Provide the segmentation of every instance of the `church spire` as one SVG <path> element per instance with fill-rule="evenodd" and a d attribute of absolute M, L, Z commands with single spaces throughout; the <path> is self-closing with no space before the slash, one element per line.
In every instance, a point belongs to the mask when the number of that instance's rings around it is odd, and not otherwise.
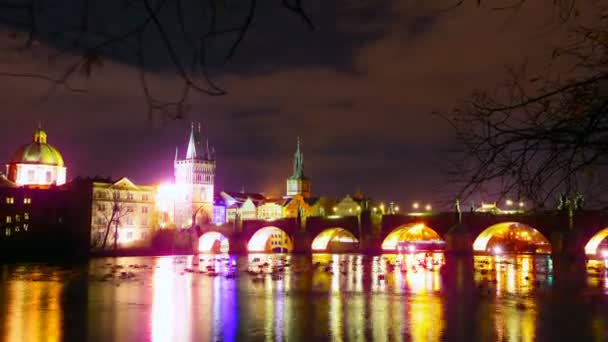
<path fill-rule="evenodd" d="M 301 153 L 300 146 L 300 139 L 298 136 L 297 140 L 297 144 L 296 151 L 294 155 L 294 168 L 292 178 L 300 178 L 304 177 L 303 164 L 303 154 Z"/>
<path fill-rule="evenodd" d="M 191 125 L 191 132 L 186 155 L 186 159 L 196 159 L 200 157 L 199 155 L 199 151 L 197 151 L 199 146 L 200 124 L 200 122 L 198 126 L 198 131 L 199 132 L 195 131 L 195 126 L 193 122 Z"/>

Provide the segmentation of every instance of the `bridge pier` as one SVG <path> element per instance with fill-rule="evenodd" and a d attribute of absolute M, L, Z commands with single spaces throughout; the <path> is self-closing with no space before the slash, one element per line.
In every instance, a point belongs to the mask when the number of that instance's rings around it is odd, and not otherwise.
<path fill-rule="evenodd" d="M 473 250 L 472 246 L 475 238 L 469 229 L 469 228 L 462 224 L 456 224 L 448 230 L 444 238 L 446 243 L 445 250 L 446 253 L 461 254 L 472 254 Z"/>

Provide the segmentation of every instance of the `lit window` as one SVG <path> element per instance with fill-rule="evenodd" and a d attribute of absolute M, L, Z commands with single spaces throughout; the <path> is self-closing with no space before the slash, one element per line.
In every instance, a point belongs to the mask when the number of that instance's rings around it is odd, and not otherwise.
<path fill-rule="evenodd" d="M 11 223 L 12 221 L 12 220 L 11 216 L 7 216 L 6 219 L 6 223 Z"/>
<path fill-rule="evenodd" d="M 148 213 L 148 207 L 146 206 L 142 206 L 142 213 Z"/>
<path fill-rule="evenodd" d="M 47 171 L 46 174 L 46 183 L 51 183 L 52 181 L 52 175 L 51 171 Z"/>
<path fill-rule="evenodd" d="M 25 221 L 29 220 L 29 213 L 25 212 L 27 213 L 24 213 L 24 220 L 27 220 Z"/>
<path fill-rule="evenodd" d="M 23 226 L 23 230 L 26 231 L 28 230 L 29 225 L 28 224 L 24 224 Z"/>
<path fill-rule="evenodd" d="M 19 232 L 20 231 L 19 226 L 16 226 L 15 228 L 15 232 Z"/>
<path fill-rule="evenodd" d="M 26 204 L 31 204 L 31 198 L 26 197 L 25 199 L 24 197 L 23 203 Z"/>
<path fill-rule="evenodd" d="M 130 216 L 129 215 L 126 219 L 128 225 L 132 225 L 133 223 L 133 218 Z"/>
<path fill-rule="evenodd" d="M 127 200 L 133 200 L 133 194 L 131 193 L 127 193 Z"/>
<path fill-rule="evenodd" d="M 11 231 L 10 228 L 6 228 L 5 230 L 5 234 L 6 236 L 10 236 L 11 235 Z"/>
<path fill-rule="evenodd" d="M 20 222 L 20 215 L 15 215 L 15 220 L 16 222 Z"/>
<path fill-rule="evenodd" d="M 35 179 L 35 171 L 33 170 L 28 170 L 27 172 L 27 176 L 28 182 L 33 182 Z"/>
<path fill-rule="evenodd" d="M 6 199 L 6 203 L 9 204 L 13 204 L 14 202 L 14 198 L 12 197 L 7 197 Z"/>

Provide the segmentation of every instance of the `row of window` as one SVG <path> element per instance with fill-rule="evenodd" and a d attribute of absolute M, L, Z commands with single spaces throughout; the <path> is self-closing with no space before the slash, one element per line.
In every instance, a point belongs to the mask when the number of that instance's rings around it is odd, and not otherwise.
<path fill-rule="evenodd" d="M 6 216 L 6 223 L 12 223 L 13 221 L 13 217 L 11 216 Z M 29 212 L 28 214 L 27 212 L 23 214 L 23 220 L 27 221 L 28 219 L 29 221 Z M 14 219 L 15 222 L 20 222 L 21 220 L 21 216 L 17 214 Z"/>
<path fill-rule="evenodd" d="M 111 197 L 107 195 L 106 191 L 97 191 L 96 193 L 96 197 L 100 199 L 105 199 Z M 122 198 L 121 193 L 117 191 L 111 193 L 112 195 L 111 196 L 114 200 L 118 200 Z M 130 200 L 131 202 L 135 198 L 133 193 L 127 192 L 126 195 L 126 200 Z M 141 200 L 144 201 L 149 201 L 149 197 L 150 198 L 148 194 L 142 194 L 141 196 Z"/>
<path fill-rule="evenodd" d="M 130 240 L 134 238 L 136 234 L 134 232 L 130 231 L 129 231 L 125 233 L 125 238 Z M 105 232 L 98 232 L 97 234 L 97 238 L 99 241 L 103 240 L 104 236 L 105 236 Z M 141 232 L 139 235 L 140 239 L 146 239 L 148 236 L 148 232 Z M 119 232 L 119 238 L 122 234 L 122 232 Z M 107 239 L 111 239 L 110 235 Z"/>
<path fill-rule="evenodd" d="M 98 211 L 104 212 L 106 211 L 106 207 L 105 203 L 99 203 L 97 206 Z M 125 211 L 129 213 L 133 213 L 135 211 L 135 207 L 130 205 L 125 207 Z M 141 208 L 141 212 L 145 214 L 146 214 L 149 212 L 149 208 L 146 206 L 142 206 Z"/>
<path fill-rule="evenodd" d="M 108 223 L 108 219 L 107 219 L 103 217 L 97 217 L 95 220 L 95 224 L 98 225 L 105 225 Z M 118 220 L 120 224 L 124 222 L 128 225 L 133 225 L 134 223 L 133 217 L 128 216 L 124 218 L 124 221 L 121 219 Z M 146 226 L 148 225 L 148 219 L 144 217 L 141 220 L 139 225 Z"/>
<path fill-rule="evenodd" d="M 18 233 L 22 231 L 28 231 L 29 227 L 29 225 L 28 224 L 24 224 L 21 227 L 18 225 L 13 228 L 7 227 L 6 229 L 5 227 L 4 234 L 6 236 L 10 236 L 15 233 Z"/>
<path fill-rule="evenodd" d="M 14 204 L 15 202 L 15 198 L 13 197 L 6 197 L 5 199 L 5 203 L 8 204 Z M 23 200 L 23 203 L 26 204 L 31 204 L 31 198 L 27 197 L 26 196 Z"/>
<path fill-rule="evenodd" d="M 271 245 L 275 246 L 279 246 L 283 245 L 281 241 L 279 240 L 271 240 Z M 287 244 L 288 242 L 287 238 L 284 242 L 284 244 Z"/>

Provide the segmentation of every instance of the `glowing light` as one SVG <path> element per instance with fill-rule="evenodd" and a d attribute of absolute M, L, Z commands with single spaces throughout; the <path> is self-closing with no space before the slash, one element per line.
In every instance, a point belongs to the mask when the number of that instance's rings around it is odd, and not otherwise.
<path fill-rule="evenodd" d="M 513 201 L 509 199 L 508 198 L 505 202 L 507 206 L 511 206 L 513 205 Z"/>
<path fill-rule="evenodd" d="M 602 241 L 607 237 L 608 237 L 608 228 L 605 228 L 594 235 L 588 242 L 585 246 L 585 254 L 590 255 L 597 255 L 598 251 L 599 250 L 597 250 Z"/>
<path fill-rule="evenodd" d="M 425 206 L 425 210 L 427 211 L 431 211 L 432 208 L 430 204 L 428 204 Z"/>
<path fill-rule="evenodd" d="M 334 206 L 333 209 L 334 212 L 336 212 L 338 208 Z"/>
<path fill-rule="evenodd" d="M 494 254 L 502 254 L 503 251 L 501 247 L 499 246 L 495 246 L 493 249 Z"/>
<path fill-rule="evenodd" d="M 396 212 L 400 211 L 399 210 L 399 206 L 396 206 L 395 209 Z"/>
<path fill-rule="evenodd" d="M 605 249 L 601 251 L 601 254 L 604 259 L 607 259 L 608 257 L 608 249 Z"/>
<path fill-rule="evenodd" d="M 381 248 L 387 251 L 392 250 L 392 251 L 396 250 L 399 242 L 407 241 L 408 242 L 434 242 L 443 243 L 443 241 L 440 237 L 434 230 L 422 223 L 416 224 L 408 224 L 397 227 L 389 233 L 382 243 Z"/>
<path fill-rule="evenodd" d="M 512 239 L 532 245 L 536 245 L 537 248 L 541 247 L 545 249 L 541 252 L 550 252 L 550 243 L 539 231 L 528 225 L 516 222 L 503 222 L 491 226 L 480 233 L 473 243 L 473 250 L 479 252 L 488 252 L 488 245 L 491 239 L 495 238 L 504 239 Z"/>
<path fill-rule="evenodd" d="M 525 203 L 520 201 L 518 204 L 520 208 L 523 208 L 525 204 L 523 204 Z"/>
<path fill-rule="evenodd" d="M 272 226 L 267 226 L 256 231 L 249 241 L 247 246 L 248 252 L 270 252 L 274 249 L 280 248 L 288 251 L 289 253 L 293 248 L 293 243 L 287 234 L 280 228 Z"/>
<path fill-rule="evenodd" d="M 316 236 L 312 243 L 311 249 L 314 251 L 326 251 L 332 242 L 346 243 L 351 244 L 359 243 L 358 239 L 350 232 L 344 229 L 340 228 L 330 228 L 323 231 Z"/>
<path fill-rule="evenodd" d="M 219 250 L 220 253 L 227 253 L 229 250 L 229 242 L 227 238 L 222 234 L 218 232 L 208 232 L 199 237 L 198 247 L 198 251 L 202 253 L 211 253 Z"/>
<path fill-rule="evenodd" d="M 416 210 L 419 209 L 419 203 L 415 202 L 412 204 L 412 208 Z"/>
<path fill-rule="evenodd" d="M 415 252 L 416 251 L 416 247 L 413 245 L 409 245 L 408 247 L 408 251 L 411 253 Z"/>

